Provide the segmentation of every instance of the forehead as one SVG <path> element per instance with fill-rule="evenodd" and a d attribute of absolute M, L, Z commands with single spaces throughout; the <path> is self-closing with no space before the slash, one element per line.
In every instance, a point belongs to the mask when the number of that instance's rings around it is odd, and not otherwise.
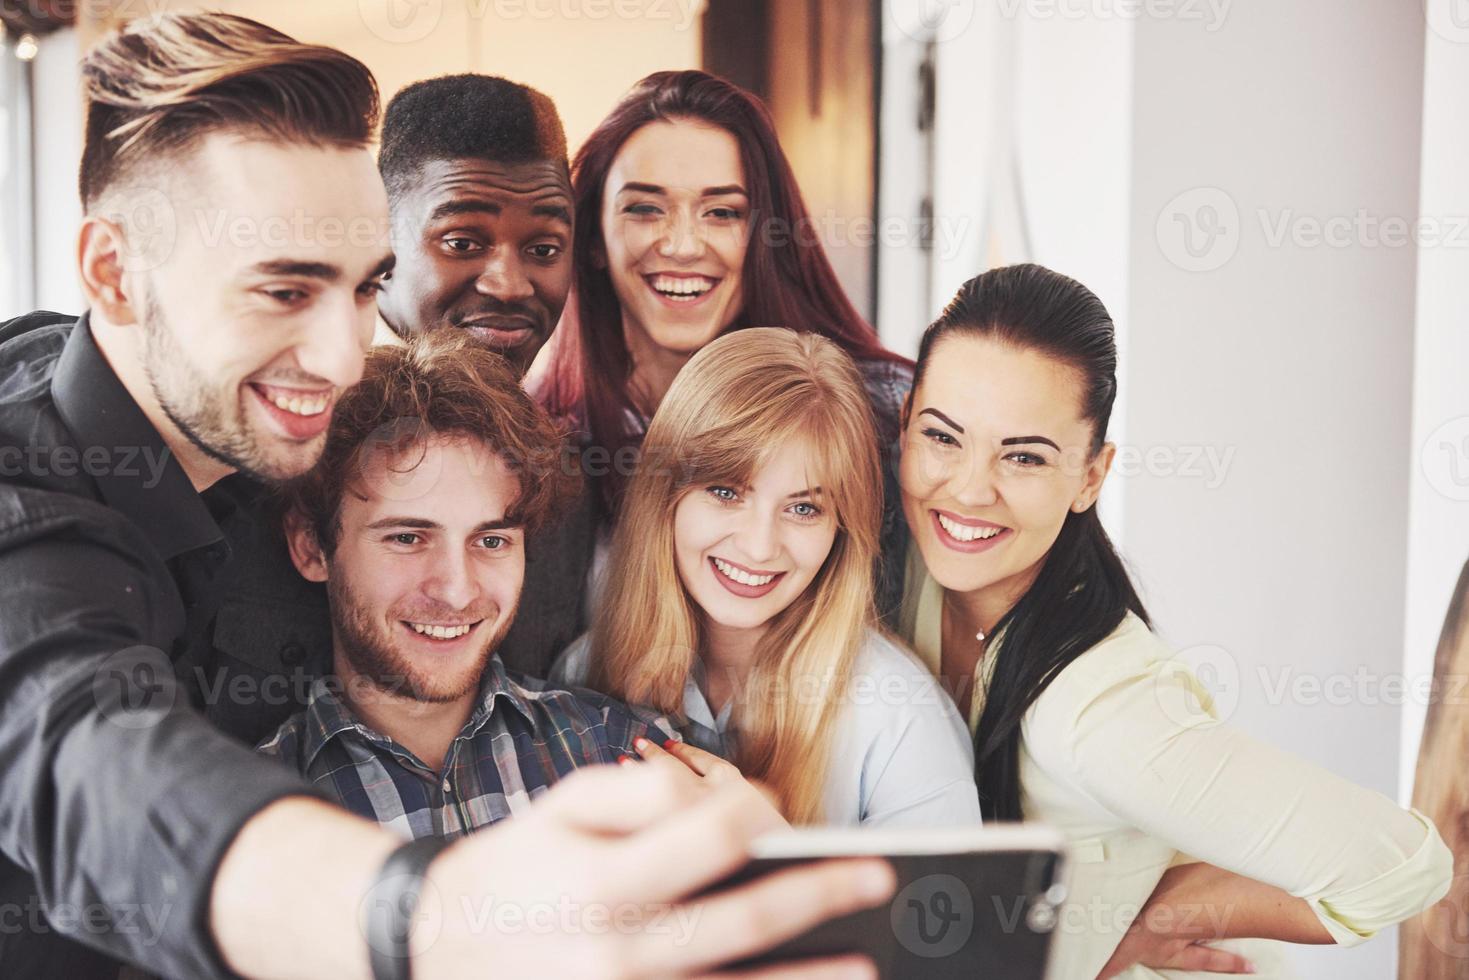
<path fill-rule="evenodd" d="M 503 208 L 547 204 L 570 207 L 571 190 L 566 168 L 557 161 L 537 161 L 509 164 L 475 158 L 428 160 L 420 169 L 409 193 L 426 217 L 445 203 L 481 201 L 496 204 Z"/>
<path fill-rule="evenodd" d="M 1071 437 L 1084 439 L 1087 427 L 1080 417 L 1084 378 L 1077 368 L 1029 348 L 1024 348 L 973 335 L 953 334 L 940 340 L 932 349 L 920 388 L 914 393 L 913 413 L 934 407 L 970 432 L 981 432 L 998 437 L 1041 434 L 1052 438 Z"/>
<path fill-rule="evenodd" d="M 725 129 L 695 120 L 654 121 L 637 130 L 622 146 L 614 160 L 608 179 L 610 189 L 615 192 L 626 180 L 650 183 L 669 188 L 695 189 L 732 184 L 743 184 L 744 178 L 737 139 Z"/>
<path fill-rule="evenodd" d="M 823 457 L 808 438 L 795 433 L 775 442 L 760 459 L 751 478 L 752 486 L 758 491 L 784 495 L 817 486 L 822 484 Z"/>
<path fill-rule="evenodd" d="M 519 495 L 519 480 L 504 458 L 478 439 L 456 436 L 437 436 L 398 451 L 364 452 L 353 487 L 354 492 L 342 495 L 343 524 L 365 524 L 387 515 L 423 518 L 449 527 L 460 526 L 472 527 L 485 521 L 502 520 Z"/>
<path fill-rule="evenodd" d="M 285 256 L 326 262 L 356 270 L 358 265 L 369 269 L 380 260 L 388 248 L 386 194 L 370 152 L 365 148 L 280 143 L 215 133 L 175 164 L 179 178 L 171 182 L 172 220 L 180 241 L 194 246 L 179 251 L 213 261 L 230 254 L 244 263 Z"/>

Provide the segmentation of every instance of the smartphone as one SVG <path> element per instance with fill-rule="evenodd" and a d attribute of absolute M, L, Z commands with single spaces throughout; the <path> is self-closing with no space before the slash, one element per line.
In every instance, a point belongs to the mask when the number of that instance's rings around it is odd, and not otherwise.
<path fill-rule="evenodd" d="M 752 861 L 718 888 L 746 882 L 779 869 L 827 858 L 870 856 L 885 857 L 897 870 L 897 889 L 890 903 L 825 923 L 738 966 L 745 967 L 856 952 L 869 956 L 885 980 L 1044 980 L 1053 936 L 1066 895 L 1061 879 L 1065 840 L 1057 831 L 1041 825 L 1015 824 L 1002 826 L 938 830 L 910 829 L 804 828 L 758 838 L 752 846 Z"/>

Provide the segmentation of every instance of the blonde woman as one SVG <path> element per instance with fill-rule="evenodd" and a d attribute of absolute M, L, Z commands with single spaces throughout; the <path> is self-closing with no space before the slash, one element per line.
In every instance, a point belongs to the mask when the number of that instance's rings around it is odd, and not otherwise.
<path fill-rule="evenodd" d="M 850 358 L 830 339 L 783 329 L 751 328 L 718 338 L 695 355 L 674 381 L 648 429 L 641 462 L 629 485 L 612 544 L 609 581 L 590 634 L 578 639 L 556 664 L 556 679 L 589 685 L 628 702 L 657 706 L 677 720 L 691 748 L 676 748 L 677 757 L 702 774 L 723 770 L 716 756 L 772 790 L 786 819 L 797 824 L 965 825 L 980 821 L 968 735 L 952 701 L 919 662 L 874 627 L 873 568 L 882 502 L 877 436 L 860 375 Z"/>

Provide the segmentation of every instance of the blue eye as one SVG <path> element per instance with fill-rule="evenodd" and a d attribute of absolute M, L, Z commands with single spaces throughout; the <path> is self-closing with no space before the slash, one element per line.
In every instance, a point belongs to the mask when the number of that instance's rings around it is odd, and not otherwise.
<path fill-rule="evenodd" d="M 802 501 L 792 505 L 791 510 L 799 517 L 809 520 L 815 519 L 821 516 L 823 513 L 822 509 L 812 502 L 808 501 Z"/>
<path fill-rule="evenodd" d="M 733 489 L 725 486 L 712 486 L 707 488 L 706 492 L 722 502 L 727 503 L 737 502 L 739 494 Z"/>

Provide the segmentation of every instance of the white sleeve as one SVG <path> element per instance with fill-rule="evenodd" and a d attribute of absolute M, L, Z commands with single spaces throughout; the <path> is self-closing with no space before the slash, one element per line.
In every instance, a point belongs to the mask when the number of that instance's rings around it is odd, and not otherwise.
<path fill-rule="evenodd" d="M 978 825 L 981 815 L 974 778 L 971 738 L 953 703 L 936 678 L 904 652 L 890 646 L 879 669 L 855 672 L 850 693 L 863 744 L 860 783 L 860 822 L 862 826 L 946 827 Z M 852 761 L 833 758 L 832 765 L 848 764 Z"/>
<path fill-rule="evenodd" d="M 1306 900 L 1339 944 L 1354 945 L 1438 901 L 1450 885 L 1453 858 L 1431 821 L 1385 797 L 1218 722 L 1210 696 L 1187 667 L 1175 660 L 1138 658 L 1107 641 L 1067 667 L 1046 690 L 1026 718 L 1025 735 L 1031 756 L 1054 778 L 1067 782 L 1127 823 L 1193 857 L 1280 888 Z"/>

